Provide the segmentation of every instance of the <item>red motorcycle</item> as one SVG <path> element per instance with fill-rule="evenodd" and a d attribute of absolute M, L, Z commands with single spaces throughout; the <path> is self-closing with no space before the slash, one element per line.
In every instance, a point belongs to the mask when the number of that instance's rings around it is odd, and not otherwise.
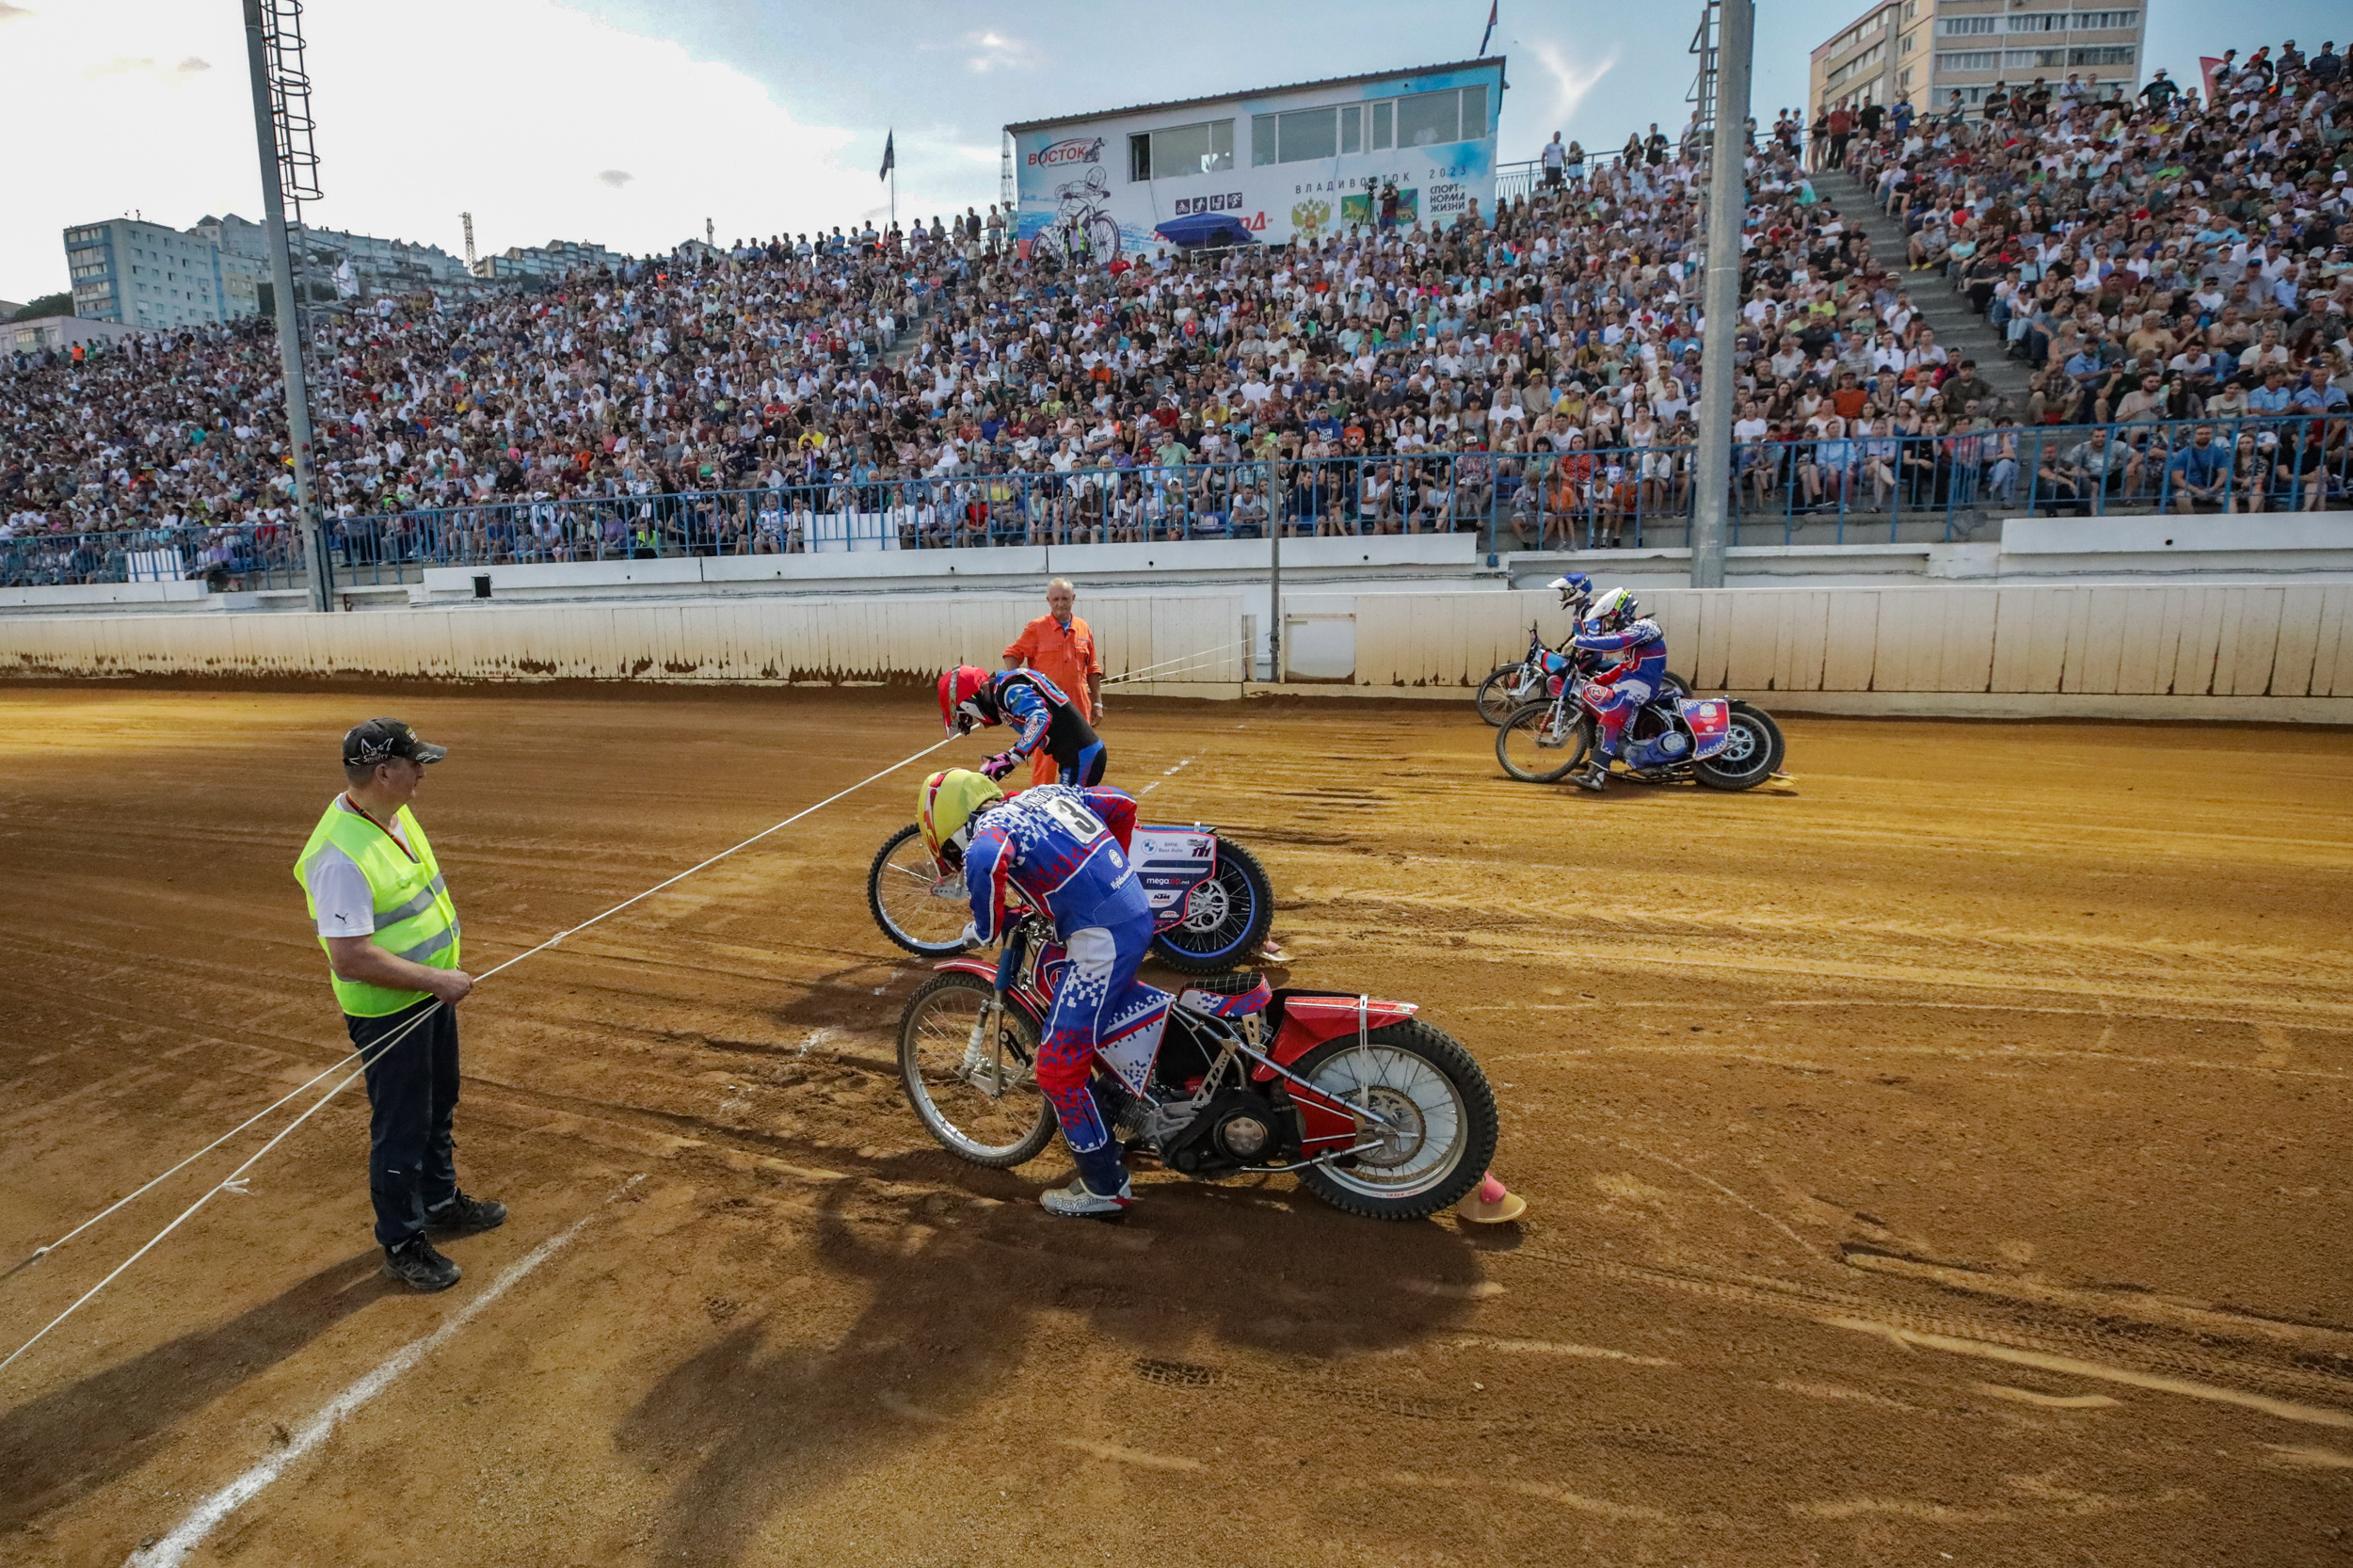
<path fill-rule="evenodd" d="M 1384 1219 L 1418 1220 L 1458 1203 L 1485 1175 L 1496 1150 L 1499 1128 L 1492 1088 L 1473 1056 L 1447 1033 L 1416 1016 L 1417 1005 L 1336 992 L 1269 988 L 1262 975 L 1241 971 L 1196 981 L 1172 999 L 1161 1022 L 1098 1052 L 1092 1081 L 1102 1113 L 1130 1155 L 1149 1153 L 1167 1168 L 1199 1179 L 1291 1172 L 1321 1199 L 1350 1213 Z M 898 1059 L 904 1086 L 916 1114 L 943 1147 L 978 1165 L 1008 1169 L 1038 1157 L 1054 1138 L 1055 1115 L 1033 1078 L 1033 1062 L 1067 959 L 1048 922 L 1032 913 L 1016 920 L 1001 959 L 952 958 L 910 998 L 900 1023 Z"/>
<path fill-rule="evenodd" d="M 1755 788 L 1775 775 L 1785 756 L 1785 742 L 1774 720 L 1760 708 L 1730 696 L 1696 697 L 1679 692 L 1671 675 L 1668 686 L 1632 716 L 1624 734 L 1622 760 L 1632 781 L 1659 784 L 1689 780 L 1710 790 L 1737 792 Z M 1606 686 L 1565 663 L 1550 674 L 1540 696 L 1517 708 L 1499 727 L 1495 744 L 1497 760 L 1509 777 L 1530 782 L 1556 782 L 1588 760 L 1598 731 L 1599 712 L 1610 695 Z"/>

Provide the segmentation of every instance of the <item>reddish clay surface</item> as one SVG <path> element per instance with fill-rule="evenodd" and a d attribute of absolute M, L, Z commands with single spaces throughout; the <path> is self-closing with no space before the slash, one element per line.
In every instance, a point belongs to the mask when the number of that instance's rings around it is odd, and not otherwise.
<path fill-rule="evenodd" d="M 119 1563 L 543 1240 L 579 1224 L 573 1240 L 226 1521 L 191 1560 L 345 1564 L 1769 1564 L 2203 1565 L 2353 1562 L 2353 1179 L 2346 1176 L 2353 1014 L 2353 736 L 2338 732 L 1787 720 L 1793 788 L 1736 797 L 1621 789 L 1600 799 L 1505 781 L 1467 705 L 1130 705 L 1110 714 L 1114 782 L 1153 789 L 1151 814 L 1217 821 L 1270 865 L 1295 982 L 1415 999 L 1482 1058 L 1505 1107 L 1500 1173 L 1533 1207 L 1501 1232 L 1346 1219 L 1276 1178 L 1212 1187 L 1150 1175 L 1124 1229 L 1048 1220 L 1032 1199 L 1065 1165 L 983 1173 L 936 1149 L 903 1105 L 890 1059 L 897 1013 L 925 970 L 883 942 L 859 902 L 867 856 L 906 815 L 914 770 L 490 982 L 465 1007 L 464 1178 L 515 1208 L 504 1230 L 451 1244 L 468 1280 L 433 1299 L 389 1288 L 368 1239 L 362 1101 L 338 1101 L 0 1381 L 0 1562 Z M 793 693 L 364 696 L 16 689 L 0 695 L 0 1241 L 11 1262 L 332 1061 L 343 1041 L 288 863 L 338 781 L 331 746 L 345 725 L 387 707 L 455 748 L 421 802 L 464 917 L 470 968 L 486 968 L 936 737 L 924 703 Z M 9 1348 L 143 1241 L 204 1185 L 187 1176 L 0 1288 Z"/>

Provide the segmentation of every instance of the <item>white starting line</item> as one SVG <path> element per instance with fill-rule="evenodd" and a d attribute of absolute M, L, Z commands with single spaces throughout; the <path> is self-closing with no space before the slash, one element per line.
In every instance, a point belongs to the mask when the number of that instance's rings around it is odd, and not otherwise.
<path fill-rule="evenodd" d="M 343 1419 L 356 1412 L 456 1336 L 510 1288 L 570 1242 L 587 1222 L 587 1216 L 536 1246 L 432 1333 L 408 1343 L 346 1388 L 294 1432 L 287 1444 L 201 1501 L 177 1527 L 152 1546 L 132 1553 L 127 1568 L 174 1568 L 225 1519 L 273 1482 L 291 1465 L 322 1445 Z"/>

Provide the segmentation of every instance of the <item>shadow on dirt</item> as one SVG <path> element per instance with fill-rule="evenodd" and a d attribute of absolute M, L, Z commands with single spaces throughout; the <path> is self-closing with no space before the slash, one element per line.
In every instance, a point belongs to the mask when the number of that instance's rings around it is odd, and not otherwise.
<path fill-rule="evenodd" d="M 871 1304 L 835 1343 L 795 1343 L 792 1324 L 780 1319 L 744 1321 L 662 1377 L 616 1432 L 616 1448 L 653 1473 L 677 1476 L 649 1547 L 656 1558 L 728 1563 L 746 1556 L 771 1515 L 959 1424 L 1017 1376 L 1038 1315 L 1052 1308 L 1082 1314 L 1095 1336 L 1131 1356 L 1139 1378 L 1205 1385 L 1232 1380 L 1226 1370 L 1172 1357 L 1201 1354 L 1202 1342 L 1282 1355 L 1283 1376 L 1307 1378 L 1339 1400 L 1368 1399 L 1353 1377 L 1326 1373 L 1338 1356 L 1407 1345 L 1462 1322 L 1481 1287 L 1480 1242 L 1447 1222 L 1388 1225 L 1342 1216 L 1289 1189 L 1156 1184 L 1123 1228 L 1051 1220 L 1037 1212 L 1023 1183 L 1017 1202 L 998 1202 L 969 1190 L 916 1193 L 880 1184 L 936 1176 L 936 1161 L 918 1153 L 830 1190 L 815 1220 L 814 1243 L 822 1265 L 872 1285 Z M 1105 1393 L 1076 1384 L 1063 1393 L 1074 1410 Z"/>
<path fill-rule="evenodd" d="M 381 1254 L 373 1247 L 321 1271 L 282 1293 L 214 1328 L 187 1335 L 0 1415 L 0 1532 L 13 1528 L 138 1466 L 186 1418 L 255 1375 L 294 1354 L 318 1336 L 395 1287 L 380 1273 Z"/>

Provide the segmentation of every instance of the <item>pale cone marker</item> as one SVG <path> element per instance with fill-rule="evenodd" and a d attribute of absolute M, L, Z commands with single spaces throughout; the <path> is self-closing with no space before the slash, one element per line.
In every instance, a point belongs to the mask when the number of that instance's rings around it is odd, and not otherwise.
<path fill-rule="evenodd" d="M 1459 1218 L 1471 1223 L 1485 1224 L 1500 1224 L 1516 1220 L 1527 1210 L 1526 1199 L 1509 1192 L 1501 1181 L 1490 1172 L 1482 1179 L 1477 1189 L 1458 1205 L 1456 1211 Z"/>

